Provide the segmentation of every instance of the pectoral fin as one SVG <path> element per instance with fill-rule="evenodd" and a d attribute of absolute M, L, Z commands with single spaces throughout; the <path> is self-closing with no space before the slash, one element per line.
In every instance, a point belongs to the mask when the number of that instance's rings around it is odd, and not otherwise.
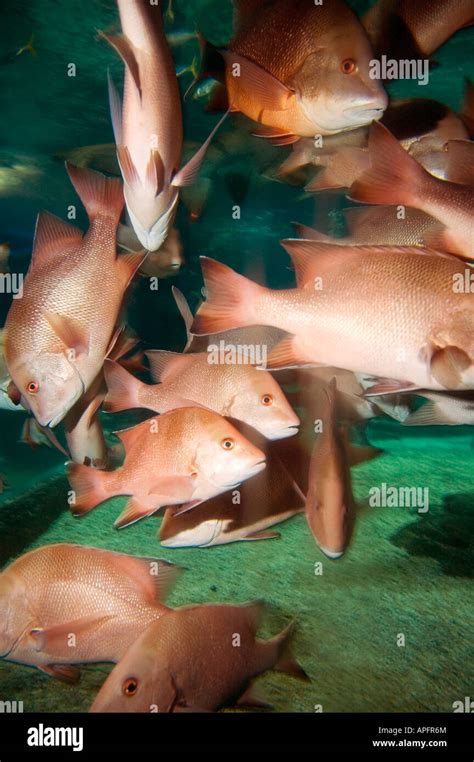
<path fill-rule="evenodd" d="M 278 532 L 274 532 L 266 530 L 261 530 L 259 531 L 251 532 L 251 533 L 241 538 L 240 537 L 241 541 L 249 541 L 269 539 L 277 539 L 281 537 L 281 536 Z"/>
<path fill-rule="evenodd" d="M 234 67 L 238 66 L 238 76 L 233 77 L 237 86 L 244 92 L 252 94 L 262 109 L 273 111 L 287 110 L 291 105 L 291 97 L 295 93 L 274 76 L 250 60 L 231 51 L 220 51 L 226 63 L 227 72 L 231 71 L 230 76 L 232 76 Z"/>
<path fill-rule="evenodd" d="M 43 310 L 43 315 L 56 335 L 64 344 L 66 348 L 75 350 L 76 355 L 81 355 L 88 354 L 89 350 L 89 333 L 87 329 L 72 318 L 47 310 Z"/>
<path fill-rule="evenodd" d="M 30 635 L 36 651 L 63 656 L 71 653 L 70 641 L 74 637 L 76 645 L 80 639 L 86 640 L 98 629 L 114 617 L 109 616 L 99 617 L 92 615 L 92 616 L 81 618 L 45 628 L 31 629 Z"/>
<path fill-rule="evenodd" d="M 449 346 L 438 350 L 433 354 L 430 364 L 430 368 L 433 378 L 446 389 L 458 389 L 462 384 L 462 372 L 471 366 L 471 361 L 468 355 L 461 349 L 455 346 Z"/>
<path fill-rule="evenodd" d="M 390 394 L 397 394 L 403 392 L 414 391 L 420 388 L 420 387 L 410 382 L 391 379 L 379 379 L 378 382 L 367 388 L 364 395 L 366 397 Z"/>
<path fill-rule="evenodd" d="M 44 665 L 38 666 L 38 669 L 49 676 L 67 684 L 77 684 L 80 679 L 80 671 L 78 668 L 71 665 L 57 664 L 58 665 L 53 664 L 49 665 Z"/>
<path fill-rule="evenodd" d="M 228 115 L 229 111 L 227 111 L 211 132 L 207 139 L 196 153 L 174 177 L 171 184 L 177 187 L 183 187 L 193 184 L 196 180 L 201 166 L 208 148 L 215 134 Z"/>

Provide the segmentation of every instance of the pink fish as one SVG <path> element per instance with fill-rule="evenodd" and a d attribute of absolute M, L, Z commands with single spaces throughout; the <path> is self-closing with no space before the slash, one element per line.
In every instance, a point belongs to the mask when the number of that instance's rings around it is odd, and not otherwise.
<path fill-rule="evenodd" d="M 78 670 L 70 665 L 92 662 L 115 662 L 122 658 L 127 649 L 149 624 L 170 611 L 161 602 L 179 573 L 179 567 L 160 560 L 133 557 L 110 551 L 69 544 L 54 544 L 35 549 L 17 559 L 0 574 L 0 657 L 10 661 L 33 666 L 50 675 L 66 681 L 75 681 L 78 677 Z"/>
<path fill-rule="evenodd" d="M 299 421 L 285 397 L 276 380 L 266 370 L 259 370 L 250 364 L 225 364 L 221 362 L 213 364 L 209 352 L 183 354 L 161 351 L 150 351 L 146 353 L 150 361 L 152 377 L 162 383 L 149 385 L 135 378 L 118 365 L 107 361 L 104 366 L 108 390 L 105 409 L 114 412 L 134 408 L 144 408 L 159 412 L 196 404 L 206 407 L 224 416 L 229 416 L 246 422 L 270 439 L 277 439 L 295 434 Z M 252 348 L 246 345 L 247 350 Z"/>
<path fill-rule="evenodd" d="M 71 507 L 75 515 L 84 514 L 111 497 L 118 495 L 132 495 L 131 499 L 115 524 L 120 528 L 156 512 L 161 506 L 184 504 L 183 510 L 191 508 L 260 472 L 265 466 L 265 454 L 242 436 L 233 425 L 221 416 L 203 408 L 184 407 L 145 421 L 130 429 L 117 433 L 125 448 L 126 455 L 123 467 L 111 472 L 98 471 L 83 465 L 70 464 L 68 474 L 76 498 Z"/>
<path fill-rule="evenodd" d="M 173 62 L 163 29 L 162 13 L 159 4 L 151 4 L 145 0 L 117 0 L 123 34 L 115 37 L 104 35 L 125 62 L 124 104 L 122 109 L 119 96 L 109 76 L 109 88 L 111 112 L 118 158 L 125 185 L 124 191 L 127 210 L 131 223 L 140 242 L 148 251 L 156 251 L 164 242 L 172 225 L 177 210 L 179 187 L 191 184 L 196 179 L 199 168 L 215 130 L 191 160 L 179 171 L 183 139 L 180 96 Z"/>
<path fill-rule="evenodd" d="M 288 240 L 283 243 L 295 264 L 298 288 L 276 291 L 256 284 L 214 260 L 203 258 L 202 263 L 208 299 L 198 311 L 192 330 L 199 334 L 256 324 L 271 325 L 292 333 L 270 352 L 268 367 L 274 368 L 322 364 L 395 380 L 389 387 L 391 391 L 417 387 L 433 389 L 465 389 L 474 387 L 474 293 L 456 293 L 455 282 L 463 274 L 464 264 L 455 257 L 416 247 L 341 246 L 318 241 Z"/>
<path fill-rule="evenodd" d="M 41 425 L 53 427 L 60 422 L 90 387 L 101 370 L 104 360 L 114 343 L 117 320 L 124 294 L 133 275 L 143 259 L 143 253 L 117 257 L 115 233 L 123 205 L 122 185 L 120 180 L 107 178 L 90 170 L 68 166 L 69 175 L 89 214 L 90 226 L 85 236 L 78 229 L 47 213 L 41 213 L 38 219 L 32 261 L 24 283 L 23 298 L 12 302 L 6 323 L 5 357 L 9 373 L 25 407 L 31 410 Z"/>

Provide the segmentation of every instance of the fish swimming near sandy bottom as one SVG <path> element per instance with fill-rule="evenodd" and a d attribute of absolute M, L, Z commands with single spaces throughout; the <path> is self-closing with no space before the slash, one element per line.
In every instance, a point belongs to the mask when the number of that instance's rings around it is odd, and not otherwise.
<path fill-rule="evenodd" d="M 454 285 L 466 265 L 455 257 L 419 247 L 340 246 L 317 241 L 287 240 L 282 243 L 292 258 L 296 271 L 298 288 L 275 291 L 252 282 L 221 263 L 205 258 L 201 259 L 208 299 L 198 310 L 192 330 L 198 334 L 255 324 L 275 326 L 293 334 L 274 347 L 269 356 L 267 368 L 275 368 L 322 364 L 368 374 L 393 381 L 385 383 L 385 393 L 417 388 L 439 389 L 471 389 L 474 384 L 474 293 L 455 293 Z"/>
<path fill-rule="evenodd" d="M 143 247 L 150 251 L 156 251 L 164 242 L 172 226 L 176 212 L 180 186 L 190 185 L 196 178 L 201 163 L 215 130 L 191 160 L 180 170 L 183 137 L 180 95 L 173 62 L 164 33 L 161 6 L 141 0 L 117 0 L 123 34 L 115 37 L 103 35 L 120 55 L 125 64 L 124 100 L 122 108 L 119 95 L 109 75 L 109 90 L 111 113 L 119 163 L 125 185 L 124 192 L 128 215 L 135 232 Z"/>
<path fill-rule="evenodd" d="M 211 51 L 209 45 L 204 53 L 203 73 L 223 80 L 229 106 L 267 127 L 256 134 L 282 144 L 288 144 L 303 136 L 327 135 L 363 125 L 381 117 L 389 101 L 380 82 L 369 77 L 369 68 L 373 53 L 365 32 L 357 18 L 342 0 L 326 0 L 321 4 L 298 0 L 252 0 L 240 0 L 235 3 L 235 35 L 226 51 Z M 214 98 L 222 100 L 222 92 L 216 91 Z M 267 44 L 270 37 L 278 44 Z"/>
<path fill-rule="evenodd" d="M 278 538 L 279 534 L 270 529 L 274 526 L 303 511 L 305 502 L 303 494 L 290 471 L 293 460 L 305 459 L 305 451 L 301 452 L 301 442 L 295 441 L 285 454 L 291 461 L 279 456 L 278 443 L 268 442 L 251 427 L 233 420 L 239 431 L 263 451 L 266 457 L 266 467 L 264 471 L 248 480 L 235 489 L 215 497 L 205 503 L 196 510 L 176 516 L 174 508 L 167 509 L 159 530 L 160 544 L 165 547 L 208 547 L 238 541 L 249 541 Z"/>
<path fill-rule="evenodd" d="M 178 608 L 162 619 L 163 626 L 153 625 L 134 643 L 121 662 L 111 673 L 99 692 L 91 708 L 90 712 L 143 712 L 216 711 L 227 706 L 262 706 L 262 702 L 252 697 L 250 684 L 255 677 L 269 670 L 276 670 L 303 679 L 308 679 L 302 668 L 293 660 L 289 651 L 289 643 L 293 628 L 293 623 L 271 639 L 261 640 L 256 637 L 262 604 L 254 603 L 240 606 L 211 604 Z"/>
<path fill-rule="evenodd" d="M 115 363 L 105 362 L 105 373 L 108 390 L 105 405 L 106 411 L 113 412 L 135 408 L 147 408 L 158 413 L 184 406 L 201 405 L 224 416 L 229 416 L 246 422 L 271 440 L 294 435 L 300 421 L 286 399 L 276 380 L 267 371 L 258 369 L 251 364 L 251 346 L 247 345 L 240 363 L 238 358 L 225 365 L 225 358 L 214 361 L 210 352 L 182 354 L 164 351 L 150 351 L 146 353 L 150 363 L 152 379 L 161 383 L 151 385 L 143 383 Z"/>
<path fill-rule="evenodd" d="M 124 446 L 126 454 L 123 466 L 111 472 L 99 471 L 77 464 L 68 464 L 68 475 L 74 495 L 74 502 L 69 504 L 74 515 L 81 515 L 114 496 L 131 494 L 131 498 L 115 525 L 121 528 L 155 512 L 165 505 L 181 505 L 181 511 L 193 508 L 208 499 L 237 485 L 265 468 L 265 454 L 243 437 L 231 423 L 216 413 L 204 408 L 183 407 L 149 419 L 132 428 L 116 433 Z"/>
<path fill-rule="evenodd" d="M 351 538 L 355 522 L 355 501 L 352 493 L 350 467 L 343 439 L 338 429 L 336 398 L 337 393 L 336 380 L 332 379 L 326 390 L 326 408 L 321 419 L 321 430 L 314 445 L 309 472 L 309 485 L 306 502 L 306 515 L 307 521 L 316 542 L 324 554 L 331 559 L 336 559 L 342 556 Z"/>
<path fill-rule="evenodd" d="M 471 0 L 402 0 L 378 0 L 362 18 L 362 22 L 374 47 L 376 57 L 383 55 L 398 58 L 412 57 L 417 58 L 429 56 L 461 28 L 474 23 L 474 11 Z"/>
<path fill-rule="evenodd" d="M 101 370 L 104 360 L 114 343 L 117 320 L 124 294 L 130 281 L 143 258 L 143 253 L 117 257 L 115 233 L 123 205 L 122 182 L 117 179 L 109 179 L 90 170 L 68 166 L 69 175 L 89 214 L 90 226 L 84 237 L 80 230 L 47 213 L 40 213 L 37 224 L 32 261 L 24 282 L 22 299 L 13 301 L 6 320 L 5 358 L 11 378 L 20 395 L 23 406 L 32 412 L 41 425 L 55 427 L 88 390 Z"/>
<path fill-rule="evenodd" d="M 425 244 L 441 250 L 451 252 L 468 260 L 474 259 L 474 225 L 473 221 L 474 189 L 470 186 L 442 180 L 433 176 L 402 148 L 396 139 L 382 125 L 374 124 L 370 127 L 369 144 L 370 168 L 361 175 L 351 187 L 349 197 L 353 200 L 379 204 L 392 204 L 412 206 L 436 218 L 439 223 L 436 229 L 429 229 L 425 236 Z"/>
<path fill-rule="evenodd" d="M 149 624 L 170 611 L 162 602 L 179 573 L 180 568 L 161 560 L 134 557 L 111 551 L 64 543 L 44 546 L 29 552 L 14 561 L 0 573 L 0 657 L 10 661 L 33 666 L 50 675 L 66 681 L 76 681 L 79 675 L 78 669 L 70 665 L 94 662 L 116 662 Z"/>

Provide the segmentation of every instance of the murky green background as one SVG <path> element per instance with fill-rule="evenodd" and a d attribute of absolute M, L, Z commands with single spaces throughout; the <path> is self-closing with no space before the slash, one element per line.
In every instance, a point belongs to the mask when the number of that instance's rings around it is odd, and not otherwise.
<path fill-rule="evenodd" d="M 312 712 L 318 703 L 327 711 L 451 711 L 453 701 L 472 695 L 472 578 L 474 437 L 469 427 L 408 430 L 382 417 L 364 427 L 367 440 L 385 450 L 384 456 L 352 471 L 356 497 L 363 503 L 371 486 L 382 483 L 430 487 L 430 511 L 422 515 L 406 509 L 362 509 L 352 547 L 341 561 L 331 562 L 320 554 L 301 515 L 281 526 L 281 539 L 204 549 L 162 550 L 155 535 L 160 521 L 153 517 L 119 533 L 111 525 L 125 499 L 113 500 L 79 521 L 68 514 L 62 455 L 44 448 L 34 451 L 17 441 L 25 415 L 0 411 L 0 467 L 9 485 L 0 498 L 0 567 L 32 548 L 54 542 L 76 542 L 142 555 L 156 555 L 188 567 L 170 599 L 172 605 L 199 602 L 242 602 L 259 596 L 272 606 L 267 633 L 274 633 L 296 615 L 295 653 L 313 681 L 306 685 L 279 674 L 268 674 L 259 681 L 276 710 Z M 122 66 L 95 31 L 117 29 L 115 5 L 109 0 L 33 0 L 27 3 L 10 0 L 3 3 L 0 30 L 0 241 L 9 241 L 19 270 L 27 266 L 37 212 L 44 208 L 65 218 L 68 205 L 79 203 L 56 154 L 75 147 L 112 141 L 106 86 L 107 66 L 120 82 Z M 211 195 L 201 218 L 192 225 L 181 205 L 178 221 L 188 266 L 172 281 L 161 282 L 159 293 L 149 291 L 145 280 L 133 286 L 128 303 L 130 321 L 149 347 L 181 349 L 185 335 L 169 290 L 174 282 L 195 306 L 201 284 L 198 255 L 211 255 L 278 288 L 293 283 L 288 259 L 277 241 L 291 234 L 293 219 L 310 224 L 316 214 L 327 218 L 327 229 L 337 221 L 334 211 L 348 204 L 341 193 L 305 197 L 300 189 L 267 180 L 260 172 L 262 155 L 269 164 L 285 157 L 285 149 L 264 148 L 258 158 L 255 152 L 224 157 L 218 166 L 206 166 L 212 178 Z M 0 700 L 24 700 L 25 711 L 87 711 L 109 666 L 85 666 L 80 686 L 65 686 L 29 668 L 0 661 Z M 464 76 L 474 77 L 473 33 L 466 28 L 434 55 L 439 66 L 432 71 L 428 87 L 402 81 L 389 88 L 392 95 L 436 98 L 457 110 L 461 104 Z M 174 0 L 174 30 L 198 28 L 215 43 L 224 44 L 230 33 L 231 3 L 220 0 Z M 199 142 L 206 137 L 218 117 L 203 113 L 204 101 L 187 101 L 184 112 L 186 139 Z M 195 40 L 173 50 L 177 65 L 188 65 L 199 50 Z M 230 217 L 236 190 L 246 189 L 240 222 Z M 14 56 L 33 34 L 37 55 Z M 76 64 L 77 77 L 67 77 L 68 63 Z M 108 430 L 121 427 L 108 416 L 104 417 Z M 399 633 L 405 634 L 406 647 L 396 646 Z M 323 575 L 315 575 L 315 563 L 323 561 Z M 351 3 L 360 11 L 370 3 Z M 82 209 L 77 222 L 86 227 Z M 2 318 L 9 306 L 3 296 Z M 231 119 L 222 130 L 233 130 Z"/>

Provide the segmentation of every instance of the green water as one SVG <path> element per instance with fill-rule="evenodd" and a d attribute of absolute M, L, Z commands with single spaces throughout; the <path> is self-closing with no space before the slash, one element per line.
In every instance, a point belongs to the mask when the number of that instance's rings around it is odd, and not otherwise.
<path fill-rule="evenodd" d="M 473 493 L 474 439 L 469 427 L 408 430 L 386 418 L 370 421 L 359 436 L 384 449 L 384 456 L 352 470 L 355 496 L 363 504 L 371 486 L 379 483 L 428 486 L 431 509 L 423 515 L 407 509 L 362 508 L 353 541 L 346 555 L 337 562 L 328 561 L 318 550 L 302 515 L 280 526 L 281 539 L 202 549 L 167 550 L 160 547 L 156 534 L 160 519 L 151 518 L 120 532 L 111 527 L 125 500 L 114 499 L 83 519 L 73 519 L 67 510 L 63 455 L 44 448 L 34 451 L 17 441 L 25 415 L 0 411 L 0 470 L 7 478 L 7 488 L 0 497 L 0 567 L 35 547 L 54 542 L 74 542 L 140 555 L 155 555 L 187 567 L 169 600 L 171 605 L 204 602 L 240 602 L 263 597 L 272 612 L 263 634 L 272 634 L 297 617 L 294 652 L 312 680 L 303 684 L 281 674 L 269 673 L 258 681 L 275 710 L 313 712 L 317 704 L 325 711 L 451 711 L 453 702 L 472 694 L 472 659 Z M 62 217 L 77 199 L 56 154 L 78 146 L 112 142 L 106 91 L 107 66 L 120 82 L 121 66 L 94 30 L 112 28 L 117 23 L 114 2 L 91 0 L 87 3 L 43 0 L 26 3 L 8 1 L 2 7 L 0 83 L 2 110 L 0 121 L 0 239 L 9 241 L 19 264 L 27 262 L 37 211 L 44 208 Z M 210 198 L 201 218 L 192 225 L 182 204 L 177 218 L 188 266 L 174 279 L 161 282 L 158 293 L 150 293 L 145 281 L 134 286 L 128 302 L 129 320 L 148 347 L 181 350 L 185 337 L 170 292 L 172 282 L 179 287 L 195 307 L 202 283 L 198 255 L 211 255 L 275 288 L 293 284 L 289 260 L 277 241 L 292 233 L 291 220 L 312 224 L 315 209 L 324 215 L 347 204 L 343 193 L 304 198 L 300 189 L 262 179 L 259 172 L 248 176 L 249 156 L 234 157 L 213 175 Z M 79 686 L 64 686 L 33 669 L 0 661 L 0 699 L 24 700 L 25 711 L 87 711 L 110 666 L 85 666 Z M 472 34 L 467 28 L 456 35 L 435 56 L 438 65 L 425 88 L 404 81 L 389 88 L 393 96 L 433 97 L 458 110 L 462 99 L 464 76 L 474 77 Z M 231 4 L 216 0 L 175 0 L 175 28 L 198 28 L 215 43 L 224 43 L 230 34 Z M 216 116 L 203 113 L 203 101 L 189 101 L 184 110 L 186 139 L 202 141 L 215 123 Z M 240 221 L 232 221 L 229 171 L 249 182 Z M 197 51 L 195 40 L 174 50 L 177 64 L 188 65 Z M 37 55 L 13 55 L 33 34 Z M 285 149 L 264 148 L 270 162 L 286 155 Z M 77 77 L 67 77 L 67 64 L 76 63 Z M 103 416 L 109 431 L 113 428 L 110 416 Z M 232 119 L 222 129 L 233 130 Z M 78 223 L 86 227 L 82 210 Z M 368 4 L 351 3 L 360 10 Z M 405 646 L 396 644 L 404 634 Z"/>

